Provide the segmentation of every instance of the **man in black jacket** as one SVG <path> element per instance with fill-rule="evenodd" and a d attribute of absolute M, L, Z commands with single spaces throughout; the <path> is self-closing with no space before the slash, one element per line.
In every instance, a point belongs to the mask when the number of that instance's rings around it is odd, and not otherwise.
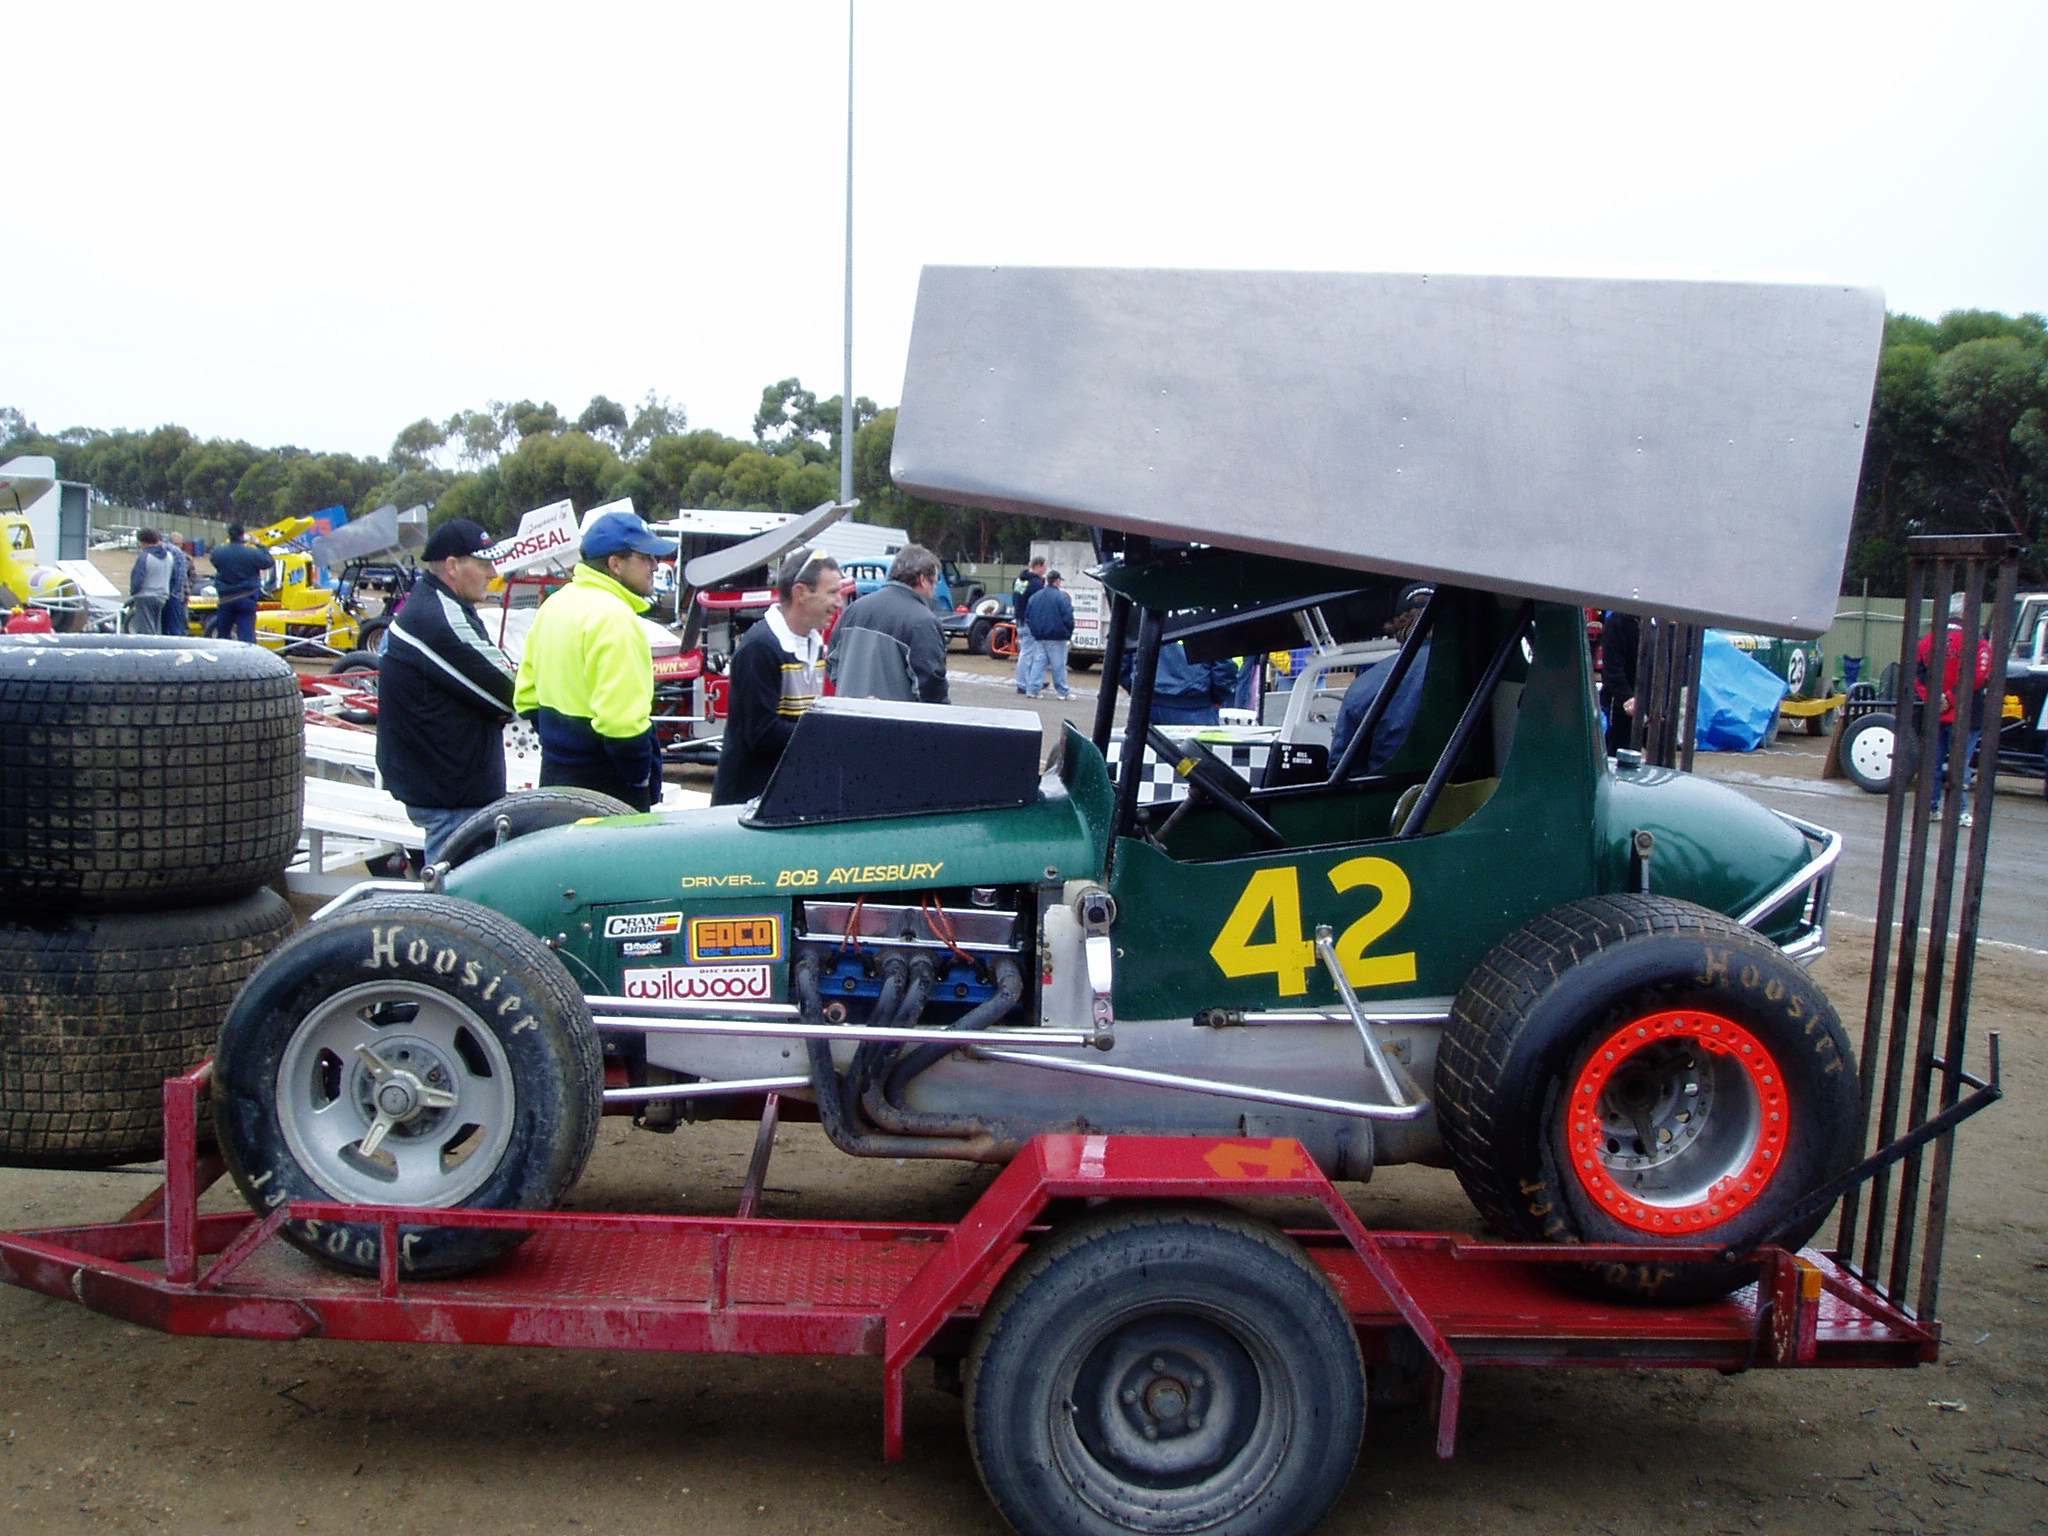
<path fill-rule="evenodd" d="M 728 714 L 711 799 L 714 805 L 743 803 L 761 794 L 800 720 L 819 692 L 824 662 L 823 633 L 838 609 L 841 593 L 840 567 L 829 555 L 800 549 L 786 557 L 777 577 L 778 604 L 740 640 L 728 669 Z"/>
<path fill-rule="evenodd" d="M 886 584 L 849 605 L 833 632 L 828 671 L 838 695 L 943 704 L 950 702 L 946 670 L 946 641 L 933 602 L 940 571 L 940 560 L 925 547 L 910 543 L 894 557 Z"/>
<path fill-rule="evenodd" d="M 468 816 L 506 794 L 506 779 L 502 727 L 513 715 L 514 668 L 489 637 L 473 605 L 487 591 L 495 571 L 483 554 L 493 540 L 476 522 L 457 518 L 435 530 L 422 553 L 422 574 L 390 630 L 380 669 L 377 759 L 386 790 L 405 805 L 409 819 L 426 830 L 425 861 L 436 863 L 449 834 Z"/>

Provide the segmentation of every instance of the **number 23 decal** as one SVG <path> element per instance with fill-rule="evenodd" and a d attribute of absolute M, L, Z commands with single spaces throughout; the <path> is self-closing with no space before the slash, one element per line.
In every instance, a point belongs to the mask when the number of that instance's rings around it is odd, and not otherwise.
<path fill-rule="evenodd" d="M 1226 977 L 1234 979 L 1273 974 L 1280 996 L 1300 996 L 1307 991 L 1307 974 L 1317 963 L 1313 940 L 1304 933 L 1298 868 L 1287 866 L 1261 869 L 1252 876 L 1208 953 Z M 1338 894 L 1366 888 L 1377 892 L 1379 900 L 1344 929 L 1334 947 L 1349 982 L 1359 988 L 1386 986 L 1415 981 L 1417 972 L 1415 951 L 1370 955 L 1365 952 L 1399 923 L 1412 905 L 1412 889 L 1405 871 L 1388 859 L 1370 856 L 1350 859 L 1329 870 L 1329 881 Z M 1272 940 L 1256 942 L 1254 938 L 1269 910 L 1272 918 Z"/>

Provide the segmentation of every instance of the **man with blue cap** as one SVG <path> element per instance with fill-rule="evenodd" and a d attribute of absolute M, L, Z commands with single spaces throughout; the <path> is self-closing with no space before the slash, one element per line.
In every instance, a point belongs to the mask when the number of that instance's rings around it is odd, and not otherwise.
<path fill-rule="evenodd" d="M 569 586 L 548 597 L 535 618 L 518 670 L 514 704 L 517 713 L 535 723 L 542 747 L 541 786 L 575 786 L 612 796 L 641 811 L 649 810 L 661 795 L 659 751 L 652 726 L 653 678 L 651 649 L 638 615 L 650 608 L 657 560 L 675 555 L 677 544 L 657 537 L 637 514 L 622 510 L 595 518 L 582 535 L 581 558 Z"/>

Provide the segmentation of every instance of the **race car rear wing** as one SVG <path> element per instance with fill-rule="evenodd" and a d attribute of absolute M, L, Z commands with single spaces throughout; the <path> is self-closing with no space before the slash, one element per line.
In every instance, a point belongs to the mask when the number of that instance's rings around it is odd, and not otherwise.
<path fill-rule="evenodd" d="M 1878 290 L 1829 284 L 1388 274 L 928 267 L 922 277 L 894 446 L 894 483 L 917 496 L 1399 575 L 1775 633 L 1818 636 L 1833 620 L 1866 432 L 1885 308 Z"/>

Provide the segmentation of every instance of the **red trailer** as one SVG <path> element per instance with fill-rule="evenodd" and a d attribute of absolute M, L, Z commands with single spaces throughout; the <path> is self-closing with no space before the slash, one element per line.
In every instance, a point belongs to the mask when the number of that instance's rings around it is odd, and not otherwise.
<path fill-rule="evenodd" d="M 902 1457 L 904 1370 L 929 1355 L 946 1382 L 966 1378 L 969 1430 L 990 1495 L 1021 1532 L 1182 1530 L 1190 1519 L 1248 1532 L 1304 1532 L 1325 1514 L 1347 1480 L 1363 1427 L 1365 1368 L 1421 1368 L 1435 1410 L 1437 1455 L 1453 1454 L 1464 1370 L 1470 1366 L 1666 1366 L 1716 1369 L 1911 1366 L 1936 1359 L 1941 1330 L 1828 1253 L 1758 1248 L 1756 1283 L 1719 1302 L 1665 1307 L 1600 1300 L 1558 1280 L 1585 1265 L 1698 1262 L 1701 1249 L 1651 1245 L 1554 1247 L 1368 1229 L 1295 1141 L 1087 1135 L 1039 1136 L 955 1224 L 782 1220 L 757 1215 L 780 1104 L 769 1092 L 738 1211 L 731 1217 L 370 1207 L 287 1201 L 266 1212 L 200 1213 L 199 1197 L 223 1170 L 197 1135 L 210 1065 L 165 1084 L 167 1175 L 163 1187 L 114 1224 L 0 1233 L 0 1279 L 174 1335 L 877 1357 L 882 1361 L 884 1457 Z M 533 1235 L 489 1272 L 457 1280 L 400 1282 L 406 1235 L 432 1225 L 515 1228 Z M 375 1279 L 332 1272 L 276 1238 L 285 1221 L 376 1223 L 382 1272 Z M 1939 1137 L 1997 1096 L 1995 1036 L 1992 1080 L 1855 1170 L 1859 1183 Z M 1327 1221 L 1284 1231 L 1240 1214 L 1233 1202 L 1275 1196 L 1311 1201 Z"/>

